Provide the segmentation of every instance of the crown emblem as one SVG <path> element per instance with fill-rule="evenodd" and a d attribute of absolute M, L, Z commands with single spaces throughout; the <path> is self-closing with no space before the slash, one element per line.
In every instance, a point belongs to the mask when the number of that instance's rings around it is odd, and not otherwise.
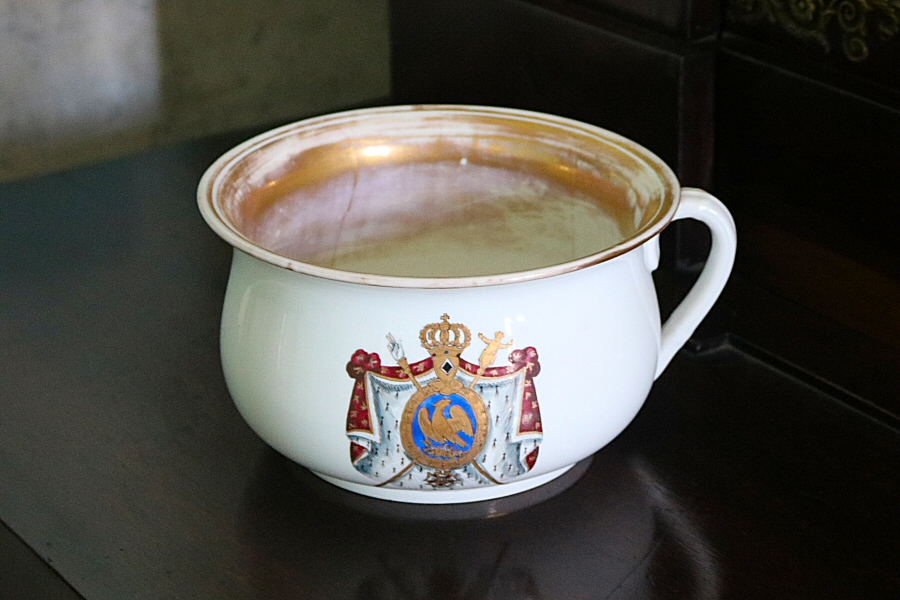
<path fill-rule="evenodd" d="M 493 367 L 499 352 L 514 346 L 503 330 L 489 336 L 478 332 L 478 339 L 485 344 L 477 363 L 467 361 L 461 357 L 473 340 L 472 332 L 464 324 L 450 322 L 449 314 L 443 314 L 438 322 L 422 326 L 419 335 L 421 346 L 430 354 L 427 358 L 411 364 L 406 357 L 401 341 L 387 333 L 387 347 L 397 367 L 383 365 L 378 355 L 358 349 L 347 366 L 347 375 L 356 380 L 347 419 L 347 434 L 351 441 L 350 458 L 355 469 L 373 479 L 378 487 L 419 490 L 456 489 L 506 483 L 530 471 L 534 467 L 543 433 L 537 396 L 532 379 L 540 372 L 536 349 L 529 347 L 509 352 L 509 366 Z"/>
<path fill-rule="evenodd" d="M 465 325 L 449 322 L 449 315 L 445 313 L 441 318 L 441 322 L 427 325 L 420 331 L 420 337 L 421 345 L 434 357 L 458 357 L 466 347 L 470 346 L 471 336 L 469 329 Z"/>

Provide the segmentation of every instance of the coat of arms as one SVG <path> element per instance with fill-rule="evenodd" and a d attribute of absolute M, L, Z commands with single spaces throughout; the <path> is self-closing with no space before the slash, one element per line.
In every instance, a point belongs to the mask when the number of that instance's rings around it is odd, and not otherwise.
<path fill-rule="evenodd" d="M 379 486 L 413 489 L 469 488 L 508 482 L 534 468 L 543 434 L 538 401 L 533 380 L 540 372 L 537 352 L 532 346 L 509 352 L 509 366 L 493 367 L 498 351 L 512 347 L 513 341 L 504 342 L 504 332 L 496 332 L 493 337 L 477 334 L 485 345 L 477 365 L 464 360 L 460 355 L 471 343 L 470 330 L 464 325 L 450 322 L 446 313 L 439 322 L 427 325 L 420 331 L 420 343 L 430 356 L 424 360 L 409 364 L 400 341 L 387 333 L 388 348 L 398 366 L 383 366 L 378 354 L 357 349 L 347 366 L 348 373 L 355 381 L 347 421 L 347 434 L 350 439 L 350 458 L 355 468 L 378 482 Z"/>

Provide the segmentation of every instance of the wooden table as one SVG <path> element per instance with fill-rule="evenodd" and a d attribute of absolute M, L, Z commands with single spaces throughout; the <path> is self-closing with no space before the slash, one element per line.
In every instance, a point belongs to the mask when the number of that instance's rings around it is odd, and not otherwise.
<path fill-rule="evenodd" d="M 21 599 L 330 598 L 406 599 L 597 598 L 900 598 L 900 449 L 897 353 L 769 295 L 736 276 L 693 344 L 674 359 L 631 427 L 600 453 L 569 489 L 470 507 L 430 511 L 359 499 L 320 482 L 270 449 L 247 428 L 228 397 L 219 364 L 217 327 L 232 252 L 205 226 L 196 208 L 194 190 L 204 168 L 237 137 L 182 145 L 38 179 L 0 185 L 0 521 L 0 597 Z M 666 272 L 658 274 L 663 305 L 670 308 L 684 283 Z"/>

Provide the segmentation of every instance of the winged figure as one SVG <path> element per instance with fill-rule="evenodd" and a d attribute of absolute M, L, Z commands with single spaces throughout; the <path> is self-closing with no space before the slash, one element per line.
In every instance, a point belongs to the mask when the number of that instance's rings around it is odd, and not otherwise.
<path fill-rule="evenodd" d="M 459 437 L 458 433 L 463 432 L 472 437 L 474 433 L 471 421 L 463 409 L 459 406 L 450 406 L 449 411 L 449 419 L 444 413 L 447 406 L 451 403 L 451 399 L 445 398 L 435 403 L 432 417 L 429 421 L 427 410 L 420 410 L 418 414 L 418 425 L 425 436 L 439 443 L 450 442 L 464 449 L 468 443 Z"/>

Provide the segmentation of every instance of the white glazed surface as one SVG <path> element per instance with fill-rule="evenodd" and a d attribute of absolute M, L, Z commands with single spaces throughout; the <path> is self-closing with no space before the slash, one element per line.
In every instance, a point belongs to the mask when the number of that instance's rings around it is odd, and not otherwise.
<path fill-rule="evenodd" d="M 384 364 L 394 364 L 385 344 L 388 332 L 403 341 L 409 358 L 428 356 L 418 343 L 420 329 L 446 313 L 478 334 L 502 331 L 519 347 L 532 346 L 538 350 L 542 369 L 535 382 L 540 400 L 544 437 L 535 467 L 520 479 L 536 477 L 571 466 L 608 443 L 626 427 L 644 402 L 656 372 L 660 330 L 656 296 L 641 247 L 601 265 L 551 278 L 515 284 L 464 289 L 422 290 L 355 285 L 296 273 L 269 264 L 236 250 L 222 318 L 221 344 L 223 365 L 228 388 L 240 412 L 255 432 L 277 450 L 315 472 L 347 482 L 372 485 L 372 481 L 352 467 L 345 426 L 353 382 L 344 368 L 357 348 L 379 353 Z M 501 496 L 516 491 L 501 485 L 473 490 L 428 491 L 432 502 L 451 502 Z M 370 488 L 381 497 L 403 497 L 405 491 Z M 506 364 L 506 351 L 501 351 L 495 364 Z M 470 359 L 474 360 L 480 350 L 474 343 Z"/>

